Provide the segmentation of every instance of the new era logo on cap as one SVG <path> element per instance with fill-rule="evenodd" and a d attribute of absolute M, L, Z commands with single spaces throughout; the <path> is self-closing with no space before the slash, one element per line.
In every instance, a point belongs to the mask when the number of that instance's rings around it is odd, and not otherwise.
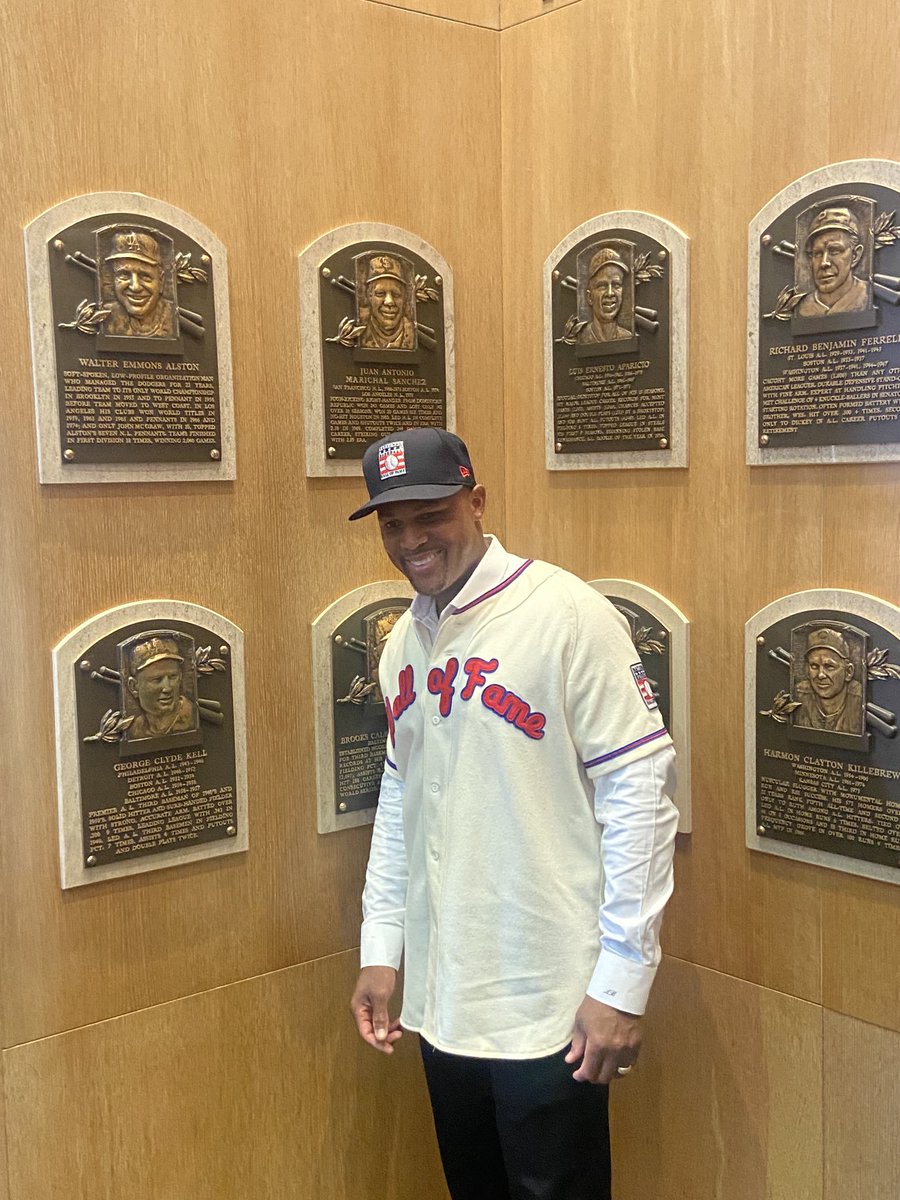
<path fill-rule="evenodd" d="M 379 475 L 382 480 L 405 474 L 406 470 L 404 444 L 402 440 L 383 444 L 379 449 L 378 459 Z"/>

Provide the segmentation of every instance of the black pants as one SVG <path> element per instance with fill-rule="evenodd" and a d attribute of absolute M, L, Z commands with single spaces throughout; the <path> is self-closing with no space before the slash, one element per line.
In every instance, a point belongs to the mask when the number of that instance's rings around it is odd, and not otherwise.
<path fill-rule="evenodd" d="M 471 1058 L 445 1053 L 420 1039 L 438 1142 L 447 1183 L 453 1200 L 610 1200 L 608 1088 L 572 1080 L 573 1067 L 563 1061 L 566 1051 L 535 1060 L 495 1060 Z"/>

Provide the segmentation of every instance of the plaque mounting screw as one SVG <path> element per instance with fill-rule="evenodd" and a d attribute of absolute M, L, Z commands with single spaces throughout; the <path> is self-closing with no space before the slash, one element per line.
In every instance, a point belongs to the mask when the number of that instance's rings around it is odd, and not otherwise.
<path fill-rule="evenodd" d="M 229 647 L 226 645 L 220 645 L 219 650 L 220 656 L 227 657 L 229 653 Z"/>
<path fill-rule="evenodd" d="M 347 806 L 345 802 L 341 802 L 339 805 L 339 811 L 342 812 L 346 812 L 347 808 Z"/>
<path fill-rule="evenodd" d="M 332 273 L 329 267 L 323 267 L 322 272 L 323 277 L 330 278 Z"/>
<path fill-rule="evenodd" d="M 209 254 L 202 254 L 201 257 L 201 262 L 205 264 L 209 264 L 211 260 Z"/>
<path fill-rule="evenodd" d="M 759 437 L 759 442 L 761 446 L 767 446 L 769 442 L 769 436 L 764 434 Z"/>
<path fill-rule="evenodd" d="M 60 239 L 55 239 L 53 244 L 55 249 L 59 251 L 64 250 L 64 242 Z"/>
<path fill-rule="evenodd" d="M 557 442 L 555 445 L 555 451 L 558 453 L 562 452 L 563 446 L 561 442 Z"/>
<path fill-rule="evenodd" d="M 96 865 L 97 860 L 94 855 L 89 855 L 86 859 L 86 865 L 89 867 Z"/>
<path fill-rule="evenodd" d="M 763 646 L 766 644 L 764 636 L 761 635 L 756 638 L 756 644 L 759 646 Z"/>
<path fill-rule="evenodd" d="M 327 453 L 328 457 L 333 458 L 336 453 L 336 448 L 330 445 L 327 449 Z"/>
<path fill-rule="evenodd" d="M 435 275 L 435 282 L 438 286 L 442 285 L 443 280 L 441 276 L 439 275 Z"/>
<path fill-rule="evenodd" d="M 772 241 L 772 237 L 768 234 L 764 234 L 761 239 L 763 246 L 769 246 Z"/>
<path fill-rule="evenodd" d="M 668 448 L 668 439 L 662 436 L 659 440 L 659 445 L 662 450 Z"/>
<path fill-rule="evenodd" d="M 334 637 L 335 644 L 342 645 L 344 640 L 342 636 L 339 634 Z"/>
<path fill-rule="evenodd" d="M 766 834 L 766 826 L 762 825 L 757 826 L 757 834 L 761 836 Z"/>
<path fill-rule="evenodd" d="M 210 451 L 210 457 L 212 460 L 219 461 L 221 458 L 221 453 L 218 449 L 214 449 Z"/>
<path fill-rule="evenodd" d="M 226 829 L 226 834 L 231 837 L 235 836 L 237 831 L 235 825 L 229 825 Z"/>
<path fill-rule="evenodd" d="M 91 669 L 91 664 L 89 660 L 85 659 L 80 662 L 79 666 L 81 671 L 85 672 L 89 672 Z"/>
<path fill-rule="evenodd" d="M 667 256 L 666 250 L 662 249 L 657 253 L 658 260 L 663 261 Z"/>
<path fill-rule="evenodd" d="M 554 280 L 557 281 L 560 279 L 560 271 L 558 270 L 554 270 L 552 274 Z"/>
<path fill-rule="evenodd" d="M 75 458 L 75 451 L 70 448 L 64 451 L 64 456 L 63 456 L 66 461 L 73 461 Z"/>

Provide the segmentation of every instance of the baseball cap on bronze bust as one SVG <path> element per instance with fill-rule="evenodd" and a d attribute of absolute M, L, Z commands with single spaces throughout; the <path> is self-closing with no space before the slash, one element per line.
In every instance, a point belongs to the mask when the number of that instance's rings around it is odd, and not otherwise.
<path fill-rule="evenodd" d="M 350 515 L 349 520 L 355 520 L 388 503 L 411 500 L 434 500 L 452 495 L 464 487 L 473 488 L 477 482 L 466 445 L 458 436 L 440 428 L 413 428 L 385 435 L 367 448 L 363 458 L 363 472 L 370 499 Z"/>
<path fill-rule="evenodd" d="M 134 646 L 131 655 L 131 663 L 132 673 L 136 675 L 140 671 L 153 663 L 162 659 L 170 659 L 184 663 L 184 658 L 179 652 L 176 642 L 169 638 L 151 635 Z"/>
<path fill-rule="evenodd" d="M 850 660 L 849 648 L 845 639 L 837 630 L 830 628 L 820 628 L 809 632 L 805 657 L 815 650 L 822 649 L 830 650 L 845 660 Z"/>

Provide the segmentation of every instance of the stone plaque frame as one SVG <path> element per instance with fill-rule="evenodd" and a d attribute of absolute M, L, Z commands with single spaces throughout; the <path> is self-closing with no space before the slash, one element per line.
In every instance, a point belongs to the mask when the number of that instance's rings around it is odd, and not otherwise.
<path fill-rule="evenodd" d="M 759 712 L 757 688 L 758 658 L 764 647 L 757 641 L 776 623 L 803 614 L 833 612 L 850 614 L 879 626 L 895 639 L 900 639 L 900 608 L 873 596 L 849 590 L 813 589 L 788 595 L 769 604 L 751 617 L 745 627 L 745 678 L 744 682 L 745 736 L 745 841 L 749 849 L 885 882 L 900 884 L 900 855 L 896 867 L 759 834 L 757 826 L 757 779 L 758 733 L 760 717 L 768 714 Z M 795 741 L 798 752 L 816 758 L 854 749 L 851 740 L 855 735 L 804 730 L 804 739 Z M 777 656 L 777 647 L 767 646 L 764 651 L 786 668 L 785 683 L 793 682 L 793 665 Z M 900 676 L 888 675 L 882 666 L 880 678 L 896 680 L 896 696 L 900 708 Z M 782 728 L 791 720 L 790 704 L 780 714 Z M 819 621 L 820 625 L 842 623 L 828 617 Z M 881 708 L 876 711 L 886 719 L 891 715 Z M 866 706 L 865 685 L 861 701 Z M 785 701 L 790 700 L 791 692 L 785 692 Z M 776 694 L 773 710 L 780 700 Z M 896 734 L 887 733 L 892 742 Z"/>
<path fill-rule="evenodd" d="M 355 589 L 336 600 L 319 614 L 312 623 L 313 700 L 316 757 L 317 803 L 317 832 L 323 834 L 373 823 L 376 806 L 342 813 L 335 811 L 336 782 L 334 753 L 335 731 L 334 709 L 338 699 L 334 694 L 332 656 L 334 634 L 343 622 L 364 608 L 389 599 L 401 597 L 413 598 L 414 592 L 405 580 L 371 583 Z M 385 741 L 387 736 L 387 723 L 385 719 Z"/>
<path fill-rule="evenodd" d="M 303 399 L 305 418 L 306 473 L 310 477 L 362 476 L 361 458 L 328 457 L 326 444 L 324 338 L 331 331 L 323 329 L 320 296 L 320 273 L 325 263 L 336 253 L 362 243 L 383 242 L 409 251 L 428 261 L 439 276 L 443 307 L 443 338 L 445 362 L 446 429 L 456 432 L 454 291 L 452 268 L 435 248 L 412 232 L 385 223 L 361 222 L 332 229 L 307 246 L 298 256 L 299 301 Z"/>
<path fill-rule="evenodd" d="M 748 235 L 747 393 L 746 398 L 746 463 L 753 466 L 900 461 L 900 441 L 804 445 L 769 445 L 760 429 L 760 346 L 786 328 L 808 348 L 826 335 L 853 341 L 891 335 L 891 328 L 876 327 L 876 313 L 840 314 L 818 321 L 791 315 L 799 297 L 792 298 L 793 286 L 786 286 L 779 295 L 773 286 L 761 297 L 763 268 L 774 254 L 780 260 L 794 259 L 797 246 L 782 239 L 775 242 L 767 230 L 790 209 L 809 196 L 813 204 L 824 205 L 830 197 L 813 198 L 813 193 L 832 188 L 835 203 L 853 207 L 867 200 L 856 193 L 861 184 L 900 191 L 900 163 L 876 159 L 859 159 L 832 164 L 806 174 L 785 187 L 760 210 L 750 223 Z M 900 302 L 900 282 L 896 247 L 900 242 L 900 223 L 886 229 L 890 242 L 872 244 L 873 230 L 867 232 L 860 269 L 867 281 L 870 305 L 877 301 L 893 329 L 900 330 L 896 307 Z M 894 275 L 878 276 L 885 266 L 885 246 L 891 246 Z M 771 314 L 763 312 L 773 305 Z"/>
<path fill-rule="evenodd" d="M 669 731 L 677 754 L 677 786 L 674 800 L 679 814 L 678 833 L 690 833 L 692 829 L 691 776 L 690 652 L 690 622 L 678 608 L 654 589 L 633 581 L 618 579 L 589 580 L 590 586 L 614 602 L 614 597 L 634 604 L 650 615 L 663 629 L 668 638 L 670 721 Z M 652 659 L 644 656 L 660 652 L 653 646 L 653 630 L 645 652 L 635 640 L 635 645 L 650 676 L 652 668 Z"/>
<path fill-rule="evenodd" d="M 550 471 L 652 468 L 682 468 L 688 466 L 688 359 L 689 337 L 689 237 L 675 225 L 663 218 L 641 211 L 624 210 L 604 213 L 583 223 L 566 235 L 549 254 L 543 265 L 545 466 Z M 669 273 L 668 311 L 669 343 L 668 347 L 669 427 L 668 447 L 655 449 L 639 449 L 604 452 L 560 453 L 556 451 L 554 385 L 554 288 L 560 285 L 554 274 L 560 261 L 583 241 L 621 239 L 630 231 L 660 243 L 667 251 L 666 269 Z M 637 350 L 641 334 L 626 344 L 632 354 Z M 642 317 L 647 323 L 645 329 L 660 322 Z"/>
<path fill-rule="evenodd" d="M 170 204 L 138 193 L 100 192 L 70 198 L 41 213 L 24 229 L 38 447 L 39 482 L 59 484 L 80 483 L 207 481 L 233 480 L 236 476 L 227 255 L 220 240 L 194 217 Z M 218 381 L 220 459 L 208 461 L 86 462 L 62 462 L 55 321 L 53 309 L 48 248 L 59 233 L 77 223 L 124 212 L 144 219 L 151 225 L 155 220 L 176 228 L 204 247 L 209 257 L 214 289 L 215 328 Z M 137 343 L 146 343 L 146 355 L 153 356 L 155 338 L 132 339 L 128 351 L 138 353 Z M 125 338 L 107 338 L 110 343 L 125 343 Z"/>
<path fill-rule="evenodd" d="M 246 732 L 243 631 L 226 618 L 202 606 L 183 601 L 162 599 L 129 603 L 105 611 L 84 621 L 55 646 L 52 653 L 54 689 L 61 887 L 67 889 L 245 851 L 248 847 Z M 148 856 L 125 859 L 118 863 L 87 867 L 84 860 L 79 728 L 75 676 L 75 669 L 90 647 L 99 640 L 137 622 L 152 627 L 163 627 L 174 620 L 204 627 L 229 644 L 233 717 L 237 829 L 236 836 L 186 847 L 157 851 Z M 185 746 L 201 739 L 186 737 Z"/>

